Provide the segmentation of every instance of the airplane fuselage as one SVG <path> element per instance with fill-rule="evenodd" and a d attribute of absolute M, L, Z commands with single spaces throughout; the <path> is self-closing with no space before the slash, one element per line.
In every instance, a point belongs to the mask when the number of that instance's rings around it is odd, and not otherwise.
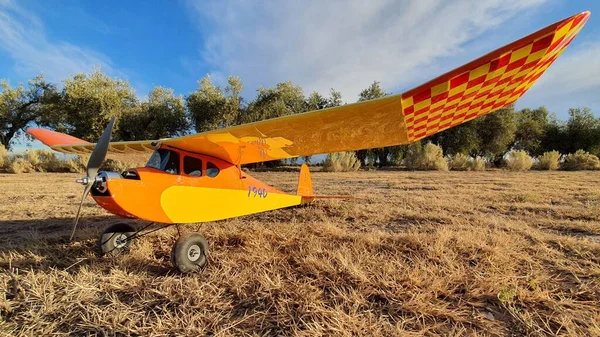
<path fill-rule="evenodd" d="M 192 223 L 214 221 L 302 204 L 302 196 L 284 193 L 248 175 L 237 166 L 213 157 L 193 153 L 171 148 L 161 148 L 154 153 L 147 166 L 128 170 L 121 174 L 113 172 L 102 172 L 98 175 L 102 181 L 96 183 L 92 189 L 92 196 L 99 205 L 113 214 L 126 218 L 137 218 L 159 223 Z"/>

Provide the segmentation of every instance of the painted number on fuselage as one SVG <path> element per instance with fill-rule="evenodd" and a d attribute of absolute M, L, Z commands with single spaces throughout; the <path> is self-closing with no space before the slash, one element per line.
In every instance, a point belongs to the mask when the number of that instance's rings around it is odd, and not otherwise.
<path fill-rule="evenodd" d="M 255 197 L 266 198 L 268 193 L 266 189 L 264 188 L 258 188 L 254 186 L 249 186 L 248 189 L 248 197 Z"/>

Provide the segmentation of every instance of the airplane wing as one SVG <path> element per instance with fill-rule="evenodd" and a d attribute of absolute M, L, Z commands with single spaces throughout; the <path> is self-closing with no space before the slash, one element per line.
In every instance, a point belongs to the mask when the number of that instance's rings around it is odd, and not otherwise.
<path fill-rule="evenodd" d="M 325 153 L 408 144 L 512 104 L 523 95 L 564 50 L 581 29 L 590 16 L 590 12 L 583 12 L 549 26 L 406 92 L 374 100 L 272 119 L 170 139 L 130 142 L 112 142 L 108 152 L 126 153 L 152 150 L 161 144 L 189 151 L 210 155 L 235 164 L 245 164 Z M 72 153 L 90 153 L 95 144 L 59 137 L 64 143 L 45 141 L 47 130 L 28 132 L 57 151 Z"/>

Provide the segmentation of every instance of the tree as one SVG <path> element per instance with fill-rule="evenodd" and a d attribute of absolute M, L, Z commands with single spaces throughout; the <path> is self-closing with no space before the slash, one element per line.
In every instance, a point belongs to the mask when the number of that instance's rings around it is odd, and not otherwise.
<path fill-rule="evenodd" d="M 330 97 L 327 98 L 316 92 L 312 92 L 306 100 L 306 111 L 319 110 L 334 107 L 342 105 L 341 93 L 331 88 L 330 91 Z"/>
<path fill-rule="evenodd" d="M 549 111 L 544 107 L 540 107 L 536 109 L 524 109 L 516 113 L 517 126 L 515 136 L 515 142 L 514 147 L 518 150 L 523 150 L 527 152 L 531 155 L 538 156 L 545 152 L 543 146 L 542 142 L 548 129 L 548 122 Z"/>
<path fill-rule="evenodd" d="M 39 122 L 45 112 L 44 106 L 51 103 L 58 98 L 55 85 L 45 81 L 44 77 L 40 75 L 29 81 L 26 89 L 21 83 L 18 87 L 12 88 L 6 80 L 0 80 L 0 142 L 6 149 L 10 149 L 15 137 L 26 127 L 33 122 Z"/>
<path fill-rule="evenodd" d="M 449 155 L 462 154 L 474 156 L 479 154 L 479 149 L 481 145 L 481 140 L 478 131 L 478 120 L 472 120 L 465 123 L 455 126 L 433 135 L 427 138 L 429 141 L 442 147 L 445 153 Z"/>
<path fill-rule="evenodd" d="M 274 88 L 259 88 L 257 96 L 254 100 L 249 103 L 246 113 L 244 117 L 244 122 L 252 122 L 289 115 L 307 111 L 308 107 L 301 87 L 293 85 L 291 81 L 278 83 Z"/>
<path fill-rule="evenodd" d="M 192 123 L 197 132 L 202 132 L 236 125 L 242 123 L 243 113 L 243 101 L 241 94 L 243 88 L 242 83 L 239 77 L 230 76 L 228 79 L 228 85 L 223 89 L 212 84 L 209 74 L 199 81 L 199 88 L 186 97 L 186 102 Z"/>
<path fill-rule="evenodd" d="M 112 117 L 117 117 L 117 122 L 115 127 L 114 138 L 119 138 L 119 122 L 124 112 L 132 110 L 138 103 L 135 93 L 127 81 L 119 79 L 111 79 L 98 68 L 91 74 L 77 74 L 64 81 L 64 87 L 60 94 L 60 98 L 57 103 L 46 107 L 47 112 L 42 119 L 42 124 L 53 127 L 56 131 L 66 133 L 85 140 L 93 142 L 97 141 L 106 126 Z"/>
<path fill-rule="evenodd" d="M 565 142 L 565 147 L 562 153 L 573 153 L 580 149 L 595 155 L 600 155 L 600 118 L 596 119 L 589 108 L 583 107 L 585 108 L 573 108 L 569 109 L 569 118 L 565 126 L 565 135 L 569 142 Z"/>
<path fill-rule="evenodd" d="M 188 123 L 185 106 L 182 96 L 175 96 L 173 89 L 160 87 L 156 87 L 150 92 L 148 102 L 141 102 L 123 114 L 120 122 L 119 131 L 121 138 L 125 140 L 136 140 L 157 139 L 176 136 L 184 134 L 188 129 Z"/>
<path fill-rule="evenodd" d="M 514 141 L 517 127 L 515 111 L 513 105 L 498 110 L 482 117 L 476 119 L 477 127 L 480 140 L 479 155 L 486 157 L 497 165 L 499 164 L 503 156 L 510 148 Z"/>
<path fill-rule="evenodd" d="M 556 150 L 561 153 L 565 153 L 565 149 L 569 146 L 567 137 L 566 133 L 566 129 L 565 122 L 557 119 L 555 115 L 550 115 L 548 123 L 543 137 L 541 140 L 541 147 L 543 152 L 548 152 Z"/>

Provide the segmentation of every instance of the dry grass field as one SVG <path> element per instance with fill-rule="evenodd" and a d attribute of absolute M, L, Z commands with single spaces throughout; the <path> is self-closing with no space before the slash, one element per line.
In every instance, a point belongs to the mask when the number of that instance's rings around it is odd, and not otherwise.
<path fill-rule="evenodd" d="M 547 335 L 600 336 L 600 172 L 427 172 L 381 171 L 349 173 L 313 173 L 314 188 L 318 194 L 355 194 L 359 200 L 322 200 L 310 205 L 214 223 L 183 226 L 184 231 L 200 231 L 209 241 L 211 252 L 208 265 L 201 275 L 181 275 L 172 271 L 169 254 L 178 232 L 172 228 L 136 240 L 129 254 L 109 258 L 96 256 L 96 237 L 107 225 L 121 221 L 96 206 L 91 197 L 84 203 L 82 227 L 73 243 L 66 242 L 82 188 L 74 182 L 79 174 L 0 174 L 0 336 L 124 335 L 165 336 L 193 335 L 210 336 L 406 336 L 418 335 L 473 336 L 543 336 Z M 298 173 L 259 172 L 252 175 L 285 190 L 294 191 Z"/>

